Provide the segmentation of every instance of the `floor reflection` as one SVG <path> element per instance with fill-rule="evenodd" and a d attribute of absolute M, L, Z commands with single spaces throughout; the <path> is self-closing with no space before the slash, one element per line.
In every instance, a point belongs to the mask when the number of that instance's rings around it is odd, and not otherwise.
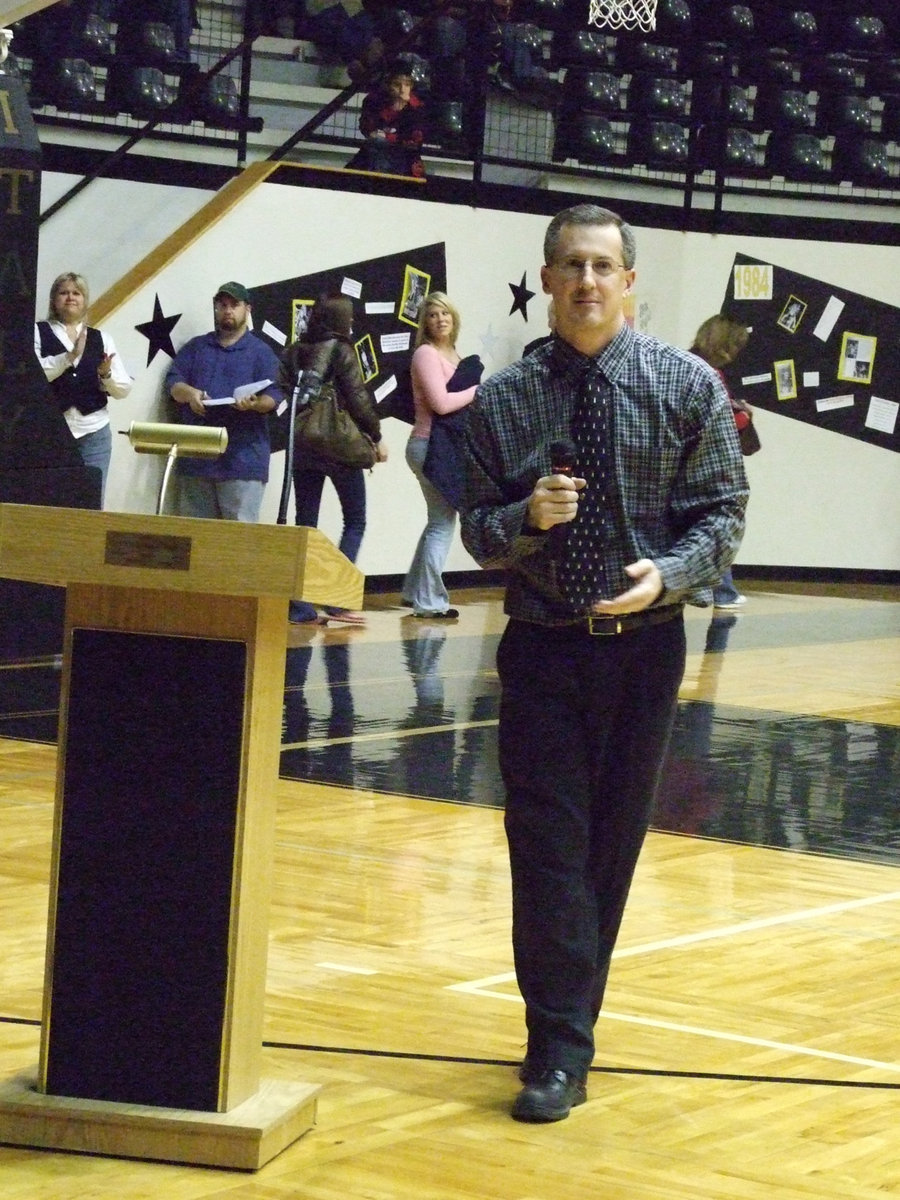
<path fill-rule="evenodd" d="M 716 700 L 719 677 L 728 654 L 781 647 L 818 646 L 871 639 L 893 646 L 898 634 L 898 605 L 850 605 L 817 608 L 814 622 L 800 604 L 774 608 L 758 618 L 730 613 L 687 622 L 690 654 L 699 665 L 682 694 L 653 824 L 658 830 L 888 863 L 900 863 L 900 728 L 868 722 L 822 718 L 723 704 Z M 381 640 L 314 632 L 307 643 L 287 650 L 281 766 L 282 777 L 383 793 L 419 796 L 452 803 L 502 807 L 503 791 L 496 767 L 496 726 L 499 698 L 494 662 L 497 635 L 469 636 L 442 623 L 400 618 L 400 637 Z M 0 656 L 0 737 L 51 743 L 56 739 L 61 674 L 59 658 L 51 654 L 21 662 Z"/>
<path fill-rule="evenodd" d="M 692 636 L 704 638 L 696 691 L 711 699 L 680 702 L 653 827 L 666 831 L 883 862 L 900 862 L 900 818 L 896 801 L 900 768 L 900 730 L 893 727 L 736 708 L 715 703 L 716 678 L 742 617 L 718 613 L 705 628 L 696 625 Z M 492 666 L 497 638 L 448 637 L 446 628 L 418 627 L 399 643 L 322 645 L 290 652 L 282 776 L 473 805 L 502 807 L 503 790 L 496 767 L 497 680 Z"/>
<path fill-rule="evenodd" d="M 660 830 L 884 862 L 900 862 L 900 820 L 896 798 L 900 769 L 900 730 L 887 726 L 746 710 L 705 700 L 686 700 L 680 703 L 653 824 Z M 712 697 L 731 631 L 740 619 L 733 613 L 711 619 L 697 681 L 697 694 Z"/>
<path fill-rule="evenodd" d="M 315 772 L 322 772 L 326 780 L 338 779 L 347 786 L 355 786 L 354 758 L 351 740 L 355 730 L 355 713 L 350 682 L 350 645 L 338 642 L 315 647 L 308 645 L 291 648 L 287 651 L 282 735 L 281 775 L 290 778 L 312 778 Z M 324 673 L 324 684 L 314 689 L 310 687 L 308 676 L 314 654 L 318 654 Z"/>
<path fill-rule="evenodd" d="M 56 741 L 58 729 L 58 716 L 61 680 L 61 659 L 55 656 L 23 662 L 19 661 L 0 662 L 0 737 L 30 741 L 51 743 Z"/>

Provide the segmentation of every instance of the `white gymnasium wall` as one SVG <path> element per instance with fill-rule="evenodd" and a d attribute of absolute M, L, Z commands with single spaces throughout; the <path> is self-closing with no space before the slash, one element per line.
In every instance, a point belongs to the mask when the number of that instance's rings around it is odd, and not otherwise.
<path fill-rule="evenodd" d="M 126 274 L 139 261 L 199 210 L 212 194 L 204 189 L 101 179 L 90 183 L 47 220 L 40 229 L 37 292 L 40 317 L 46 316 L 47 299 L 52 282 L 61 272 L 72 271 L 82 274 L 87 280 L 93 296 L 99 296 Z M 41 182 L 41 211 L 45 212 L 79 182 L 79 177 L 69 174 L 43 172 Z"/>
<path fill-rule="evenodd" d="M 480 353 L 490 374 L 518 355 L 524 342 L 544 332 L 545 306 L 538 277 L 546 218 L 416 201 L 265 184 L 151 280 L 105 323 L 136 383 L 130 398 L 113 406 L 113 429 L 125 429 L 130 421 L 165 419 L 159 388 L 169 359 L 160 354 L 147 369 L 147 341 L 133 327 L 151 318 L 155 294 L 166 314 L 183 314 L 172 335 L 176 345 L 211 327 L 211 297 L 220 282 L 233 277 L 251 286 L 441 241 L 446 244 L 448 291 L 463 315 L 460 351 Z M 761 410 L 757 418 L 764 450 L 748 462 L 752 491 L 748 529 L 739 560 L 753 565 L 900 570 L 900 455 Z M 639 227 L 635 317 L 639 328 L 686 347 L 699 323 L 720 307 L 736 251 L 896 304 L 900 248 L 682 233 Z M 91 185 L 93 222 L 64 210 L 42 230 L 39 273 L 47 281 L 72 263 L 71 245 L 81 247 L 75 267 L 87 275 L 96 294 L 124 272 L 108 265 L 137 260 L 200 204 L 202 192 L 100 181 Z M 402 457 L 409 427 L 390 419 L 383 425 L 391 457 L 368 477 L 369 519 L 359 565 L 367 575 L 397 574 L 406 570 L 424 521 L 424 501 Z M 124 437 L 116 438 L 106 505 L 119 510 L 153 512 L 162 463 L 133 453 Z M 510 311 L 513 298 L 508 284 L 520 282 L 524 270 L 535 297 L 529 304 L 529 323 Z M 283 465 L 282 455 L 275 456 L 263 519 L 276 518 Z M 336 541 L 341 519 L 331 489 L 326 488 L 320 525 Z M 474 565 L 457 538 L 446 567 L 449 571 L 470 569 Z"/>

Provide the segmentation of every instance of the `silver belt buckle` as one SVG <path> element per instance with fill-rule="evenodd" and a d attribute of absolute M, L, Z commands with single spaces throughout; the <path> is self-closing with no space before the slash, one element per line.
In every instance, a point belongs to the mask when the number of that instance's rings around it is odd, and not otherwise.
<path fill-rule="evenodd" d="M 592 636 L 610 636 L 622 633 L 622 625 L 620 619 L 609 616 L 592 615 L 588 617 L 589 634 Z"/>

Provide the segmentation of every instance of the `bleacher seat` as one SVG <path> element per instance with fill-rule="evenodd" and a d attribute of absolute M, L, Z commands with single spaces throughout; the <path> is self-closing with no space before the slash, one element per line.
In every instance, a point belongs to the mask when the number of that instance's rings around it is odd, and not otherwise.
<path fill-rule="evenodd" d="M 624 71 L 674 75 L 678 73 L 682 57 L 681 47 L 644 40 L 637 40 L 620 36 L 616 39 L 615 56 L 615 66 Z"/>
<path fill-rule="evenodd" d="M 817 126 L 823 132 L 831 134 L 848 133 L 864 134 L 872 129 L 872 111 L 866 97 L 853 93 L 824 91 L 820 93 L 816 111 Z"/>
<path fill-rule="evenodd" d="M 86 108 L 93 108 L 97 99 L 97 85 L 92 66 L 84 58 L 65 58 L 60 60 L 52 76 L 52 100 L 57 107 L 76 111 Z"/>
<path fill-rule="evenodd" d="M 643 117 L 638 117 L 632 120 L 629 130 L 627 146 L 627 157 L 636 164 L 658 169 L 682 169 L 688 164 L 689 143 L 687 127 L 676 122 Z"/>
<path fill-rule="evenodd" d="M 171 26 L 163 22 L 144 22 L 139 28 L 135 42 L 129 46 L 129 55 L 140 65 L 168 68 L 177 61 L 175 34 Z"/>
<path fill-rule="evenodd" d="M 768 128 L 786 130 L 810 128 L 815 124 L 815 110 L 808 93 L 798 88 L 776 87 L 757 95 L 756 114 L 757 119 Z"/>
<path fill-rule="evenodd" d="M 614 60 L 605 36 L 598 31 L 585 29 L 572 30 L 568 29 L 555 32 L 551 44 L 551 61 L 555 68 L 574 68 L 581 67 L 599 69 L 611 66 Z"/>
<path fill-rule="evenodd" d="M 762 164 L 762 157 L 752 131 L 745 127 L 709 124 L 699 127 L 697 141 L 697 165 L 702 169 L 719 170 L 728 175 L 739 175 L 758 172 Z"/>
<path fill-rule="evenodd" d="M 707 41 L 700 43 L 693 48 L 690 61 L 693 80 L 719 79 L 735 77 L 739 57 L 725 42 Z"/>
<path fill-rule="evenodd" d="M 753 118 L 753 109 L 748 88 L 736 83 L 711 76 L 695 76 L 691 90 L 691 115 L 707 122 L 712 121 L 742 125 L 749 124 Z"/>
<path fill-rule="evenodd" d="M 656 12 L 656 32 L 661 38 L 682 40 L 686 39 L 691 35 L 692 27 L 692 10 L 687 0 L 658 0 Z"/>
<path fill-rule="evenodd" d="M 643 115 L 679 118 L 687 113 L 687 94 L 686 85 L 678 79 L 639 72 L 633 75 L 627 92 L 627 108 L 634 113 Z"/>
<path fill-rule="evenodd" d="M 833 51 L 821 56 L 813 56 L 809 61 L 807 69 L 804 73 L 804 78 L 808 85 L 816 88 L 821 92 L 854 92 L 858 86 L 858 80 L 864 64 L 844 51 Z"/>
<path fill-rule="evenodd" d="M 139 118 L 153 118 L 171 108 L 177 97 L 177 90 L 169 87 L 163 72 L 159 67 L 145 66 L 129 67 L 126 72 L 117 74 L 113 102 L 121 111 L 126 111 Z"/>
<path fill-rule="evenodd" d="M 582 112 L 574 115 L 568 123 L 558 125 L 553 157 L 558 161 L 571 158 L 583 163 L 599 165 L 608 164 L 618 157 L 617 141 L 614 129 L 608 117 L 596 112 Z"/>
<path fill-rule="evenodd" d="M 861 136 L 852 132 L 845 132 L 836 136 L 833 153 L 833 174 L 835 179 L 868 186 L 875 186 L 891 182 L 892 175 L 886 143 L 882 140 L 871 136 Z"/>
<path fill-rule="evenodd" d="M 780 128 L 776 128 L 771 132 L 767 146 L 766 160 L 769 171 L 774 175 L 780 175 L 791 181 L 823 182 L 829 180 L 830 164 L 821 139 L 812 133 Z"/>
<path fill-rule="evenodd" d="M 113 52 L 113 37 L 109 20 L 95 13 L 88 13 L 79 41 L 82 57 L 93 65 L 106 65 L 109 61 Z"/>
<path fill-rule="evenodd" d="M 199 106 L 199 115 L 209 124 L 229 126 L 239 117 L 240 102 L 237 84 L 231 76 L 220 73 L 208 80 L 202 90 Z"/>
<path fill-rule="evenodd" d="M 609 71 L 603 71 L 579 69 L 570 69 L 566 71 L 561 91 L 562 106 L 565 112 L 573 115 L 582 110 L 605 113 L 618 112 L 621 107 L 620 99 L 622 86 L 619 76 Z"/>
<path fill-rule="evenodd" d="M 766 31 L 776 45 L 781 44 L 790 49 L 806 53 L 812 52 L 818 46 L 820 37 L 819 28 L 815 14 L 807 9 L 790 7 L 783 9 L 776 9 L 777 17 L 773 28 Z"/>
<path fill-rule="evenodd" d="M 887 46 L 887 31 L 884 21 L 878 16 L 863 13 L 849 15 L 838 27 L 840 31 L 839 36 L 841 48 L 851 52 L 876 53 L 884 51 Z"/>

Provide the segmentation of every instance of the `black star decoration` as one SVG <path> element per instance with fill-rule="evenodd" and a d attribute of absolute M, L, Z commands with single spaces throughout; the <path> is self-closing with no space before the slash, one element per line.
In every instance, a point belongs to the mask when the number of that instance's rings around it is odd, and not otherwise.
<path fill-rule="evenodd" d="M 168 317 L 164 316 L 159 300 L 156 294 L 154 302 L 153 320 L 135 326 L 136 330 L 148 339 L 149 344 L 148 351 L 147 366 L 149 366 L 158 352 L 163 350 L 169 357 L 174 359 L 176 353 L 171 339 L 171 331 L 180 319 L 182 314 Z"/>
<path fill-rule="evenodd" d="M 528 319 L 527 310 L 527 303 L 536 293 L 528 289 L 526 282 L 527 272 L 523 272 L 521 283 L 517 285 L 511 283 L 508 285 L 513 294 L 514 300 L 509 315 L 511 315 L 517 311 L 521 312 L 526 323 Z"/>

